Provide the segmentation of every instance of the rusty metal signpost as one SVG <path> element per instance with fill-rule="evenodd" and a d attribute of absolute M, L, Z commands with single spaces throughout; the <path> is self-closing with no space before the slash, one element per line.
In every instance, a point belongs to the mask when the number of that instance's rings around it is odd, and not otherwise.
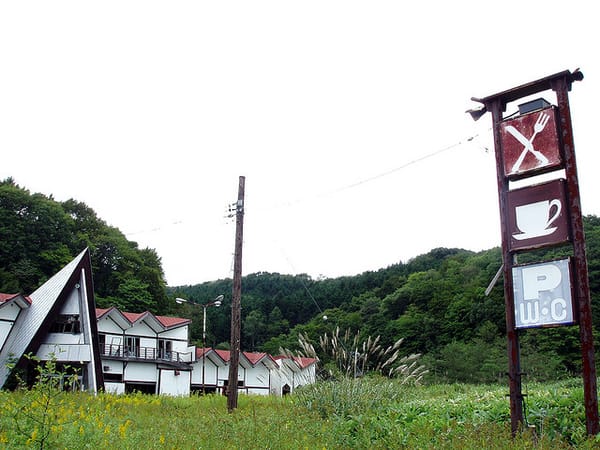
<path fill-rule="evenodd" d="M 600 432 L 598 412 L 597 388 L 588 274 L 581 207 L 568 94 L 574 81 L 581 81 L 584 75 L 577 69 L 573 72 L 565 71 L 481 99 L 471 98 L 485 106 L 473 118 L 489 111 L 492 115 L 501 225 L 505 305 L 508 347 L 511 427 L 513 436 L 523 424 L 523 405 L 518 330 L 528 328 L 572 325 L 579 324 L 581 347 L 587 434 L 594 435 Z M 541 261 L 535 264 L 518 265 L 518 255 L 539 248 L 569 245 L 572 249 L 570 258 L 557 261 Z M 556 106 L 543 99 L 532 100 L 519 105 L 519 116 L 503 117 L 507 105 L 544 91 L 553 91 L 556 95 Z M 513 188 L 510 183 L 519 181 L 526 186 Z M 550 181 L 538 182 L 543 173 Z"/>

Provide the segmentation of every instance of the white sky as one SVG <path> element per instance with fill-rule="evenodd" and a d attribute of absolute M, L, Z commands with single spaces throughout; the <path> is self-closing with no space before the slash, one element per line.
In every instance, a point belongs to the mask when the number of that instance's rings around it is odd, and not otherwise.
<path fill-rule="evenodd" d="M 570 93 L 583 213 L 600 215 L 599 157 L 594 135 L 597 125 L 596 103 L 600 98 L 599 28 L 593 2 L 573 1 L 435 1 L 413 2 L 387 1 L 120 1 L 0 2 L 0 179 L 12 176 L 20 186 L 62 200 L 74 198 L 93 208 L 98 216 L 142 246 L 157 249 L 169 285 L 193 284 L 232 276 L 235 224 L 224 219 L 228 203 L 236 201 L 239 175 L 246 176 L 243 274 L 263 271 L 333 277 L 382 268 L 440 247 L 461 247 L 477 251 L 500 245 L 495 168 L 489 114 L 476 123 L 463 111 L 475 106 L 470 97 L 484 97 L 557 72 L 580 68 L 586 77 Z M 554 103 L 553 93 L 543 96 Z"/>

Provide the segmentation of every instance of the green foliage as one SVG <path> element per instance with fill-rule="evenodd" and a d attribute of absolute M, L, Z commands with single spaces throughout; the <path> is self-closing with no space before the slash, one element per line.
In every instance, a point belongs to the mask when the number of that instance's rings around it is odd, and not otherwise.
<path fill-rule="evenodd" d="M 403 338 L 403 348 L 407 353 L 423 354 L 432 365 L 432 374 L 446 380 L 486 382 L 496 379 L 505 351 L 505 307 L 501 279 L 486 297 L 485 290 L 501 265 L 501 251 L 497 248 L 476 253 L 459 249 L 437 248 L 406 262 L 351 277 L 315 280 L 307 275 L 288 275 L 262 272 L 245 276 L 242 282 L 242 348 L 276 353 L 280 347 L 298 350 L 298 336 L 303 335 L 314 341 L 326 333 L 332 334 L 338 328 L 380 337 L 379 344 L 386 348 Z M 230 336 L 230 305 L 231 279 L 169 289 L 167 296 L 160 258 L 153 249 L 140 249 L 117 229 L 108 226 L 85 204 L 71 200 L 62 203 L 40 194 L 32 194 L 18 186 L 10 178 L 0 182 L 0 292 L 30 293 L 86 246 L 90 247 L 97 304 L 102 307 L 115 306 L 134 313 L 149 310 L 158 314 L 175 314 L 194 319 L 189 333 L 192 340 L 198 342 L 202 335 L 202 316 L 198 308 L 177 307 L 171 299 L 177 296 L 203 303 L 221 294 L 225 295 L 223 306 L 207 311 L 207 345 L 227 347 Z M 581 369 L 577 327 L 563 327 L 555 330 L 529 330 L 521 332 L 523 369 L 534 379 L 545 379 L 578 373 Z M 600 217 L 584 216 L 594 329 L 600 330 Z M 570 245 L 518 255 L 520 263 L 570 255 Z M 477 362 L 473 354 L 487 355 Z"/>
<path fill-rule="evenodd" d="M 66 448 L 76 450 L 88 448 L 160 449 L 165 448 L 198 449 L 221 448 L 268 448 L 277 449 L 326 448 L 330 449 L 415 448 L 455 449 L 460 448 L 511 449 L 550 448 L 597 448 L 600 440 L 586 436 L 581 380 L 572 380 L 543 384 L 534 383 L 528 386 L 527 407 L 527 422 L 532 428 L 511 438 L 509 408 L 505 385 L 484 385 L 444 384 L 428 386 L 408 386 L 397 381 L 379 376 L 319 383 L 305 387 L 284 398 L 241 395 L 235 413 L 227 412 L 226 397 L 213 395 L 175 398 L 135 394 L 118 396 L 104 393 L 93 395 L 82 392 L 63 393 L 62 402 L 51 412 L 55 421 L 51 427 L 51 438 L 43 448 Z M 13 418 L 8 412 L 9 405 L 22 404 L 24 392 L 0 392 L 0 404 L 3 408 L 0 417 L 0 447 L 7 449 L 40 446 L 18 432 Z"/>
<path fill-rule="evenodd" d="M 571 381 L 545 385 L 533 384 L 529 386 L 529 395 L 527 400 L 529 425 L 533 427 L 533 432 L 527 431 L 511 439 L 509 426 L 510 418 L 505 385 L 470 385 L 458 384 L 409 387 L 392 380 L 375 378 L 345 379 L 335 382 L 325 382 L 305 387 L 293 397 L 294 403 L 301 405 L 333 425 L 339 446 L 346 448 L 563 448 L 576 444 L 582 448 L 592 448 L 600 442 L 595 438 L 586 439 L 583 409 L 582 389 Z"/>
<path fill-rule="evenodd" d="M 457 249 L 440 248 L 403 263 L 355 277 L 344 277 L 336 279 L 313 280 L 305 275 L 289 276 L 279 274 L 257 273 L 243 278 L 243 319 L 250 317 L 249 327 L 265 324 L 258 333 L 248 330 L 244 334 L 243 346 L 273 353 L 280 347 L 298 351 L 297 337 L 302 334 L 315 343 L 325 333 L 334 333 L 337 327 L 380 337 L 380 344 L 386 348 L 403 338 L 403 349 L 408 353 L 423 354 L 431 365 L 432 376 L 449 381 L 489 382 L 498 380 L 498 374 L 506 372 L 505 304 L 501 278 L 488 296 L 484 291 L 501 266 L 500 248 L 475 253 Z M 576 326 L 556 329 L 522 331 L 522 362 L 531 379 L 545 380 L 578 373 L 581 364 Z M 591 216 L 585 217 L 594 328 L 600 328 L 600 219 Z M 231 290 L 231 279 L 201 285 L 177 288 L 176 292 L 182 291 L 193 292 L 199 299 L 206 299 Z M 218 337 L 217 343 L 229 340 L 229 325 L 226 308 L 222 308 L 207 326 Z M 537 251 L 527 256 L 532 260 L 543 260 L 566 253 L 564 248 Z M 281 314 L 270 317 L 276 307 Z"/>
<path fill-rule="evenodd" d="M 57 439 L 55 435 L 65 422 L 63 418 L 58 417 L 63 410 L 74 408 L 73 398 L 66 395 L 65 391 L 77 389 L 78 385 L 77 373 L 72 371 L 69 365 L 59 368 L 55 359 L 42 362 L 37 357 L 30 355 L 24 355 L 35 367 L 36 372 L 34 385 L 28 390 L 23 379 L 18 381 L 21 386 L 21 395 L 10 398 L 6 406 L 9 415 L 13 420 L 15 432 L 24 439 L 27 446 L 34 446 L 40 449 L 52 447 Z"/>
<path fill-rule="evenodd" d="M 71 199 L 64 202 L 58 202 L 41 194 L 32 194 L 17 185 L 10 178 L 0 182 L 0 292 L 30 294 L 86 247 L 90 249 L 98 305 L 103 307 L 118 306 L 132 312 L 141 312 L 148 310 L 158 314 L 166 314 L 170 307 L 166 295 L 166 287 L 160 259 L 153 249 L 138 249 L 136 242 L 128 241 L 120 231 L 108 225 L 97 217 L 94 211 L 84 204 Z"/>

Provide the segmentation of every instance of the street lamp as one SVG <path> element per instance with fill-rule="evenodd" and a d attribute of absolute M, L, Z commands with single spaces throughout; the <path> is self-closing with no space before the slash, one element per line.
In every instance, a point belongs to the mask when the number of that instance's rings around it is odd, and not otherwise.
<path fill-rule="evenodd" d="M 222 303 L 224 296 L 220 295 L 213 300 L 205 304 L 201 304 L 197 303 L 181 298 L 176 298 L 175 301 L 179 304 L 188 303 L 199 306 L 203 307 L 203 323 L 202 346 L 202 393 L 205 394 L 205 363 L 206 343 L 206 309 L 212 306 L 219 307 Z"/>

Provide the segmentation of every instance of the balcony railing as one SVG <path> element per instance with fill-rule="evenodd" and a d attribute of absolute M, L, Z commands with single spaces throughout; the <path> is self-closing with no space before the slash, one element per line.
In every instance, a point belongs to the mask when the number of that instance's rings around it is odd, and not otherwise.
<path fill-rule="evenodd" d="M 132 347 L 124 345 L 106 344 L 100 346 L 101 356 L 111 357 L 109 358 L 128 359 L 177 362 L 191 362 L 191 353 L 185 353 L 174 351 L 168 351 L 151 347 Z"/>

